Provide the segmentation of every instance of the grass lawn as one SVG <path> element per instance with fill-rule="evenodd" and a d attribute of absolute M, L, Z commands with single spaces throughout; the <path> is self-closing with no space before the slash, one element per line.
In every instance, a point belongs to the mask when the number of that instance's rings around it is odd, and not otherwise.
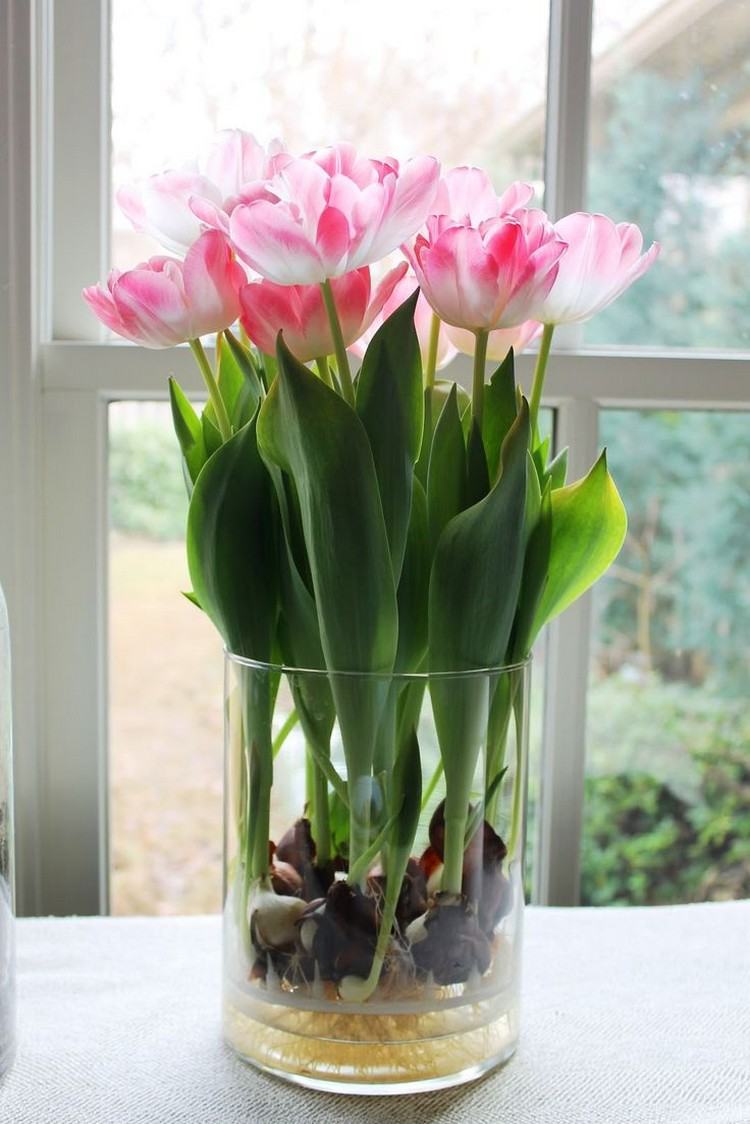
<path fill-rule="evenodd" d="M 113 534 L 110 555 L 110 783 L 111 907 L 114 914 L 149 913 L 165 914 L 215 911 L 220 908 L 222 827 L 222 647 L 213 627 L 179 592 L 189 587 L 182 543 L 154 541 Z"/>

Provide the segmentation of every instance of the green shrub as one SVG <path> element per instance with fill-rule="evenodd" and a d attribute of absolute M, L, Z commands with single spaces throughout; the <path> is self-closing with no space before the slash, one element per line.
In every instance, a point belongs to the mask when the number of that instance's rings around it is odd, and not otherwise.
<path fill-rule="evenodd" d="M 187 497 L 179 453 L 169 419 L 162 424 L 158 419 L 141 420 L 136 427 L 111 424 L 109 439 L 109 486 L 110 524 L 113 530 L 161 540 L 176 540 L 184 538 L 187 509 Z"/>
<path fill-rule="evenodd" d="M 744 703 L 731 702 L 712 695 L 708 690 L 655 682 L 645 686 L 628 684 L 615 676 L 592 689 L 591 762 L 597 770 L 586 778 L 582 854 L 581 900 L 585 904 L 658 904 L 683 901 L 720 900 L 750 896 L 750 716 Z"/>

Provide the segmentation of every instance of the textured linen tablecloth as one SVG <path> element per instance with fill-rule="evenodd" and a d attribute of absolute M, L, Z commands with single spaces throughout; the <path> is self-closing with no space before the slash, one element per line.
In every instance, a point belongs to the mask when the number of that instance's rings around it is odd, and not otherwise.
<path fill-rule="evenodd" d="M 474 1084 L 436 1093 L 398 1097 L 345 1097 L 300 1089 L 257 1072 L 238 1061 L 222 1044 L 220 1028 L 220 935 L 218 918 L 164 919 L 45 919 L 20 921 L 18 927 L 20 1033 L 16 1065 L 0 1086 L 1 1124 L 330 1124 L 450 1124 L 621 1124 L 750 1124 L 750 902 L 646 909 L 529 909 L 526 931 L 521 1045 L 509 1065 Z"/>

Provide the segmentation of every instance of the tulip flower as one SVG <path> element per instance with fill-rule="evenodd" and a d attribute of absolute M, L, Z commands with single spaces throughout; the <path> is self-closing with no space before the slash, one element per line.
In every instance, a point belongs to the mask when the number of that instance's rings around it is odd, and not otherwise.
<path fill-rule="evenodd" d="M 627 223 L 616 224 L 605 215 L 577 212 L 560 219 L 554 226 L 556 234 L 567 243 L 568 249 L 559 262 L 554 282 L 537 313 L 544 327 L 530 398 L 530 409 L 532 424 L 537 418 L 554 328 L 557 324 L 583 322 L 610 304 L 651 267 L 661 249 L 658 243 L 653 243 L 646 253 L 642 253 L 643 236 L 636 225 Z"/>
<path fill-rule="evenodd" d="M 542 330 L 542 324 L 535 320 L 527 320 L 514 327 L 490 331 L 487 338 L 486 360 L 501 363 L 512 347 L 515 354 L 519 354 L 538 337 Z M 468 330 L 446 325 L 445 330 L 449 343 L 456 349 L 466 355 L 474 356 L 476 344 L 476 335 Z"/>
<path fill-rule="evenodd" d="M 165 348 L 223 329 L 236 320 L 240 310 L 238 292 L 246 277 L 225 237 L 216 231 L 208 231 L 199 237 L 182 262 L 166 257 L 155 257 L 127 272 L 111 271 L 107 283 L 85 288 L 83 296 L 97 317 L 117 334 L 149 348 Z"/>
<path fill-rule="evenodd" d="M 416 232 L 426 219 L 435 194 L 439 169 L 436 161 L 428 157 L 414 158 L 400 168 L 397 160 L 379 161 L 358 157 L 350 145 L 341 145 L 289 161 L 265 186 L 276 202 L 267 199 L 236 207 L 230 218 L 230 234 L 239 254 L 260 275 L 279 284 L 318 284 L 381 259 Z"/>
<path fill-rule="evenodd" d="M 521 182 L 513 182 L 501 196 L 497 195 L 487 174 L 479 168 L 462 166 L 452 169 L 441 177 L 433 207 L 433 213 L 446 215 L 458 223 L 475 226 L 486 220 L 514 213 L 527 206 L 534 193 L 533 185 Z"/>
<path fill-rule="evenodd" d="M 219 231 L 207 231 L 192 245 L 183 263 L 168 257 L 155 257 L 128 272 L 111 271 L 107 283 L 85 288 L 83 295 L 95 315 L 109 328 L 125 338 L 149 348 L 162 348 L 189 341 L 205 379 L 223 437 L 227 439 L 231 432 L 228 417 L 198 337 L 227 328 L 240 313 L 239 290 L 247 279 L 226 238 Z"/>
<path fill-rule="evenodd" d="M 177 170 L 169 170 L 119 189 L 116 196 L 118 205 L 137 231 L 150 235 L 170 252 L 183 256 L 207 226 L 228 232 L 228 215 L 238 202 L 264 197 L 263 181 L 274 173 L 286 158 L 280 141 L 273 141 L 266 150 L 251 134 L 236 129 L 219 132 L 200 167 L 190 166 Z"/>
<path fill-rule="evenodd" d="M 356 355 L 362 357 L 370 340 L 380 326 L 414 291 L 418 284 L 415 276 L 411 272 L 402 276 L 383 305 L 381 310 L 371 323 L 369 327 L 349 349 Z M 416 304 L 414 321 L 422 358 L 423 370 L 428 364 L 434 313 L 421 292 Z M 446 366 L 455 356 L 457 349 L 450 340 L 445 326 L 438 321 L 439 333 L 437 339 L 435 358 L 435 369 L 439 370 Z"/>
<path fill-rule="evenodd" d="M 536 210 L 522 210 L 516 215 L 487 220 L 476 227 L 454 223 L 446 216 L 431 216 L 428 220 L 428 236 L 418 235 L 412 250 L 404 249 L 411 260 L 423 293 L 436 314 L 448 324 L 471 331 L 476 335 L 473 400 L 474 418 L 481 424 L 487 334 L 494 329 L 512 327 L 530 319 L 539 319 L 537 312 L 555 280 L 559 261 L 567 246 L 556 234 L 543 212 Z"/>
<path fill-rule="evenodd" d="M 617 224 L 602 214 L 573 213 L 555 223 L 555 230 L 559 237 L 568 244 L 568 250 L 560 261 L 555 281 L 541 307 L 539 318 L 546 324 L 559 324 L 585 321 L 610 304 L 649 269 L 659 254 L 659 243 L 653 243 L 646 253 L 642 253 L 643 240 L 641 232 L 636 225 L 628 223 Z"/>
<path fill-rule="evenodd" d="M 314 152 L 302 158 L 288 160 L 264 188 L 276 201 L 265 198 L 235 208 L 230 217 L 230 236 L 241 258 L 263 277 L 280 285 L 320 284 L 331 327 L 344 398 L 353 406 L 354 392 L 344 339 L 330 280 L 381 259 L 414 234 L 424 222 L 434 198 L 439 172 L 438 162 L 428 156 L 411 159 L 401 168 L 396 160 L 378 161 L 360 157 L 352 146 L 343 144 Z"/>
<path fill-rule="evenodd" d="M 407 250 L 424 295 L 434 310 L 446 323 L 475 332 L 514 326 L 527 319 L 538 319 L 537 312 L 555 280 L 559 260 L 567 247 L 540 211 L 525 211 L 518 214 L 484 221 L 477 227 L 458 224 L 443 216 L 431 216 L 428 222 L 428 236 L 418 235 L 412 251 Z"/>
<path fill-rule="evenodd" d="M 266 279 L 245 284 L 240 291 L 241 321 L 250 339 L 263 351 L 269 354 L 274 354 L 278 332 L 283 330 L 285 343 L 296 357 L 303 362 L 324 358 L 334 353 L 335 345 L 320 285 L 280 285 Z M 345 344 L 348 348 L 366 331 L 386 306 L 390 306 L 408 267 L 405 261 L 389 271 L 373 292 L 369 267 L 363 267 L 332 280 L 331 285 Z"/>

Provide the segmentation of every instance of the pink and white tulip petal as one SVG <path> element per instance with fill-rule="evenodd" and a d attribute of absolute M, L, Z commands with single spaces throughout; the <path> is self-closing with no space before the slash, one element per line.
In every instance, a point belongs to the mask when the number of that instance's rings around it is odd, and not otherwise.
<path fill-rule="evenodd" d="M 95 315 L 112 330 L 125 338 L 150 348 L 164 348 L 227 328 L 239 315 L 239 289 L 247 278 L 225 237 L 217 231 L 208 231 L 199 237 L 183 262 L 167 257 L 156 257 L 130 271 L 112 271 L 107 282 L 85 289 L 82 294 Z"/>
<path fill-rule="evenodd" d="M 556 223 L 555 230 L 568 244 L 568 250 L 560 262 L 556 279 L 540 311 L 540 318 L 551 324 L 573 323 L 587 320 L 610 304 L 649 269 L 660 252 L 660 245 L 654 242 L 646 253 L 642 253 L 642 234 L 636 225 L 624 223 L 618 225 L 602 214 L 573 213 Z"/>
<path fill-rule="evenodd" d="M 242 323 L 250 339 L 265 353 L 274 354 L 278 332 L 283 332 L 285 342 L 294 355 L 303 362 L 332 355 L 335 348 L 321 290 L 319 284 L 301 285 L 283 285 L 264 279 L 248 283 L 241 289 Z M 355 342 L 380 312 L 406 271 L 406 263 L 401 263 L 383 278 L 373 294 L 369 267 L 363 267 L 332 280 L 331 285 L 345 344 L 349 346 Z"/>
<path fill-rule="evenodd" d="M 183 256 L 206 226 L 227 232 L 227 216 L 243 195 L 253 197 L 254 185 L 277 173 L 290 158 L 284 153 L 280 141 L 274 141 L 266 150 L 251 135 L 240 130 L 227 130 L 218 134 L 198 170 L 192 167 L 166 171 L 143 180 L 120 188 L 116 196 L 118 205 L 137 231 L 150 235 L 171 253 Z"/>
<path fill-rule="evenodd" d="M 414 158 L 400 169 L 396 161 L 377 161 L 359 157 L 350 145 L 340 145 L 285 162 L 282 169 L 264 185 L 269 196 L 264 200 L 235 206 L 230 219 L 230 234 L 240 256 L 263 277 L 279 284 L 310 284 L 338 277 L 384 257 L 412 235 L 424 223 L 434 197 L 439 171 L 437 162 L 427 157 Z"/>
<path fill-rule="evenodd" d="M 504 215 L 512 214 L 527 206 L 534 193 L 532 185 L 515 181 L 498 197 L 487 173 L 476 167 L 464 166 L 451 169 L 441 177 L 433 207 L 433 213 L 447 215 L 453 222 L 477 227 L 484 221 Z"/>
<path fill-rule="evenodd" d="M 362 358 L 371 339 L 385 320 L 410 297 L 418 286 L 417 280 L 412 272 L 400 278 L 383 304 L 380 311 L 363 334 L 350 348 L 353 354 Z M 415 309 L 414 321 L 421 354 L 423 369 L 427 363 L 433 318 L 433 311 L 420 292 Z M 446 326 L 441 323 L 438 338 L 438 346 L 436 360 L 436 370 L 442 369 L 455 357 L 457 350 L 448 337 Z M 376 304 L 375 296 L 370 307 Z"/>
<path fill-rule="evenodd" d="M 514 327 L 490 331 L 488 337 L 487 360 L 500 363 L 505 359 L 511 347 L 516 355 L 521 353 L 526 347 L 538 337 L 542 330 L 542 324 L 533 320 L 528 320 Z M 448 325 L 445 330 L 449 341 L 462 353 L 473 357 L 476 343 L 475 333 Z"/>
<path fill-rule="evenodd" d="M 567 247 L 548 222 L 544 222 L 533 212 L 521 211 L 518 216 L 503 216 L 482 222 L 478 228 L 462 225 L 449 225 L 440 217 L 428 219 L 428 236 L 417 236 L 411 257 L 423 294 L 432 307 L 447 324 L 473 331 L 513 327 L 529 319 L 539 319 L 536 310 L 554 282 L 558 261 Z"/>

